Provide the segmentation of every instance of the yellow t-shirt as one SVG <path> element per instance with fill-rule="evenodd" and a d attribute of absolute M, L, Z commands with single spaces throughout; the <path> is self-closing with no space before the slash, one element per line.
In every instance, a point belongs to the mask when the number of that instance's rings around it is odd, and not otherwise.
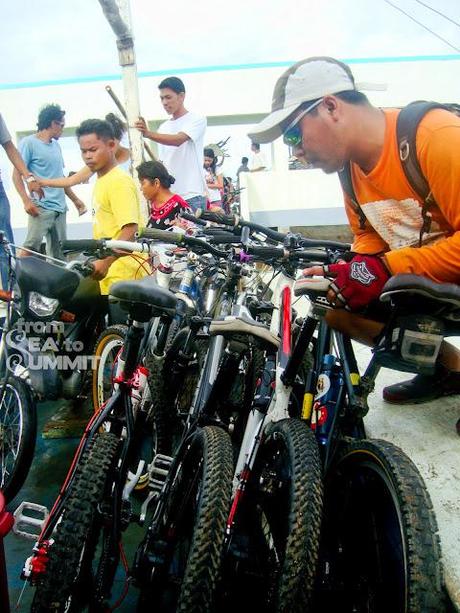
<path fill-rule="evenodd" d="M 93 239 L 100 239 L 105 238 L 118 239 L 123 226 L 130 224 L 142 225 L 141 220 L 140 205 L 138 195 L 134 181 L 128 174 L 118 167 L 115 167 L 105 175 L 97 179 L 93 193 Z M 117 259 L 110 267 L 107 275 L 100 283 L 101 294 L 108 295 L 110 286 L 116 281 L 137 279 L 144 277 L 147 273 L 139 262 L 141 255 L 137 254 L 136 259 L 132 256 L 124 256 Z M 144 265 L 147 269 L 148 265 L 144 260 Z"/>
<path fill-rule="evenodd" d="M 419 196 L 413 191 L 406 178 L 400 162 L 396 132 L 397 110 L 385 110 L 386 127 L 384 146 L 379 161 L 367 176 L 356 164 L 352 164 L 352 179 L 356 195 L 367 220 L 365 228 L 360 228 L 358 215 L 348 196 L 345 197 L 346 210 L 354 236 L 353 251 L 369 254 L 385 252 L 386 261 L 392 273 L 416 273 L 438 282 L 460 283 L 460 118 L 445 110 L 435 109 L 426 114 L 420 123 L 416 138 L 417 158 L 437 204 L 429 208 L 432 219 L 430 231 L 423 234 L 423 246 L 419 248 L 419 236 L 423 221 Z"/>

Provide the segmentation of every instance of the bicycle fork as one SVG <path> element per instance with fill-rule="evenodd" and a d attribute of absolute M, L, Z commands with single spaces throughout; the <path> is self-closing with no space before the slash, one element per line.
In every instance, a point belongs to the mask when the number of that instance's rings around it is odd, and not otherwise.
<path fill-rule="evenodd" d="M 230 542 L 235 522 L 235 517 L 244 494 L 248 481 L 253 469 L 256 456 L 263 438 L 264 428 L 268 420 L 267 415 L 274 393 L 274 387 L 276 375 L 276 356 L 269 356 L 262 373 L 247 422 L 238 458 L 233 481 L 232 496 L 232 503 L 226 525 L 227 545 Z"/>

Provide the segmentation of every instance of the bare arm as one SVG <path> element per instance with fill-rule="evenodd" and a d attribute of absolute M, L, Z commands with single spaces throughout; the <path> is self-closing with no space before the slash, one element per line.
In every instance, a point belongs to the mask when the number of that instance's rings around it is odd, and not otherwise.
<path fill-rule="evenodd" d="M 5 143 L 4 142 L 3 146 L 8 157 L 11 162 L 20 175 L 25 179 L 32 174 L 27 168 L 18 150 L 12 141 L 9 141 Z M 39 197 L 43 197 L 43 191 L 37 181 L 28 182 L 28 188 L 31 193 L 36 192 Z"/>
<path fill-rule="evenodd" d="M 83 215 L 87 210 L 85 205 L 82 200 L 78 198 L 76 194 L 74 193 L 70 187 L 64 187 L 64 191 L 66 195 L 74 204 L 79 214 L 79 216 Z"/>
<path fill-rule="evenodd" d="M 212 189 L 217 189 L 222 190 L 223 188 L 223 175 L 217 175 L 216 177 L 216 181 L 214 182 L 207 182 L 207 186 Z"/>
<path fill-rule="evenodd" d="M 43 178 L 39 177 L 38 180 L 39 184 L 46 187 L 51 187 L 68 188 L 85 182 L 92 176 L 93 172 L 86 166 L 85 166 L 77 172 L 71 176 L 67 177 L 53 178 L 55 179 Z"/>
<path fill-rule="evenodd" d="M 191 138 L 183 132 L 180 132 L 176 134 L 161 134 L 163 133 L 149 131 L 146 122 L 144 118 L 139 118 L 139 120 L 135 123 L 135 127 L 142 133 L 144 137 L 154 141 L 160 144 L 170 146 L 174 146 L 178 147 Z"/>
<path fill-rule="evenodd" d="M 15 168 L 12 176 L 14 185 L 17 191 L 23 202 L 26 213 L 34 217 L 39 216 L 39 209 L 33 202 L 27 193 L 25 189 L 23 181 L 20 172 Z"/>

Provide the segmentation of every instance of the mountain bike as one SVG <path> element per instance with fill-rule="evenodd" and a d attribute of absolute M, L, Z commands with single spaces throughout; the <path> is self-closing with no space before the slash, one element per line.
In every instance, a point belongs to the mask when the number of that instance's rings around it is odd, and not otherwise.
<path fill-rule="evenodd" d="M 270 392 L 276 406 L 301 376 L 304 400 L 296 402 L 297 413 L 317 439 L 324 478 L 325 496 L 324 520 L 321 535 L 320 571 L 315 590 L 315 610 L 433 612 L 443 610 L 442 569 L 436 521 L 428 492 L 417 468 L 399 448 L 385 441 L 367 439 L 363 419 L 368 410 L 367 399 L 381 365 L 413 372 L 432 372 L 443 335 L 458 334 L 459 290 L 455 285 L 440 285 L 414 275 L 397 275 L 387 283 L 381 297 L 391 304 L 391 315 L 364 375 L 360 377 L 350 338 L 327 327 L 325 316 L 330 306 L 326 299 L 329 282 L 305 279 L 295 282 L 294 293 L 298 296 L 307 295 L 312 301 L 311 311 L 303 321 L 292 348 L 286 343 L 281 346 L 292 350 L 278 361 L 280 371 L 276 375 L 275 394 Z M 313 247 L 313 252 L 302 254 L 306 263 L 332 263 L 349 249 L 349 245 L 324 241 L 306 241 L 294 235 L 278 236 L 272 233 L 272 238 L 284 243 L 284 260 L 288 259 L 290 250 L 296 243 Z M 257 231 L 257 224 L 220 216 L 219 221 L 235 227 L 246 225 Z M 252 252 L 268 255 L 271 248 L 276 258 L 276 247 L 255 247 Z M 268 483 L 268 489 L 274 491 L 273 482 L 262 474 L 258 482 Z M 243 507 L 242 524 L 250 514 Z M 274 366 L 266 380 L 274 381 Z M 289 301 L 289 292 L 285 290 L 284 298 Z"/>
<path fill-rule="evenodd" d="M 147 411 L 140 401 L 138 370 L 142 344 L 148 333 L 148 324 L 154 316 L 161 318 L 153 350 L 159 357 L 164 352 L 170 328 L 175 315 L 178 300 L 173 293 L 157 286 L 152 278 L 147 277 L 142 280 L 116 283 L 111 287 L 111 295 L 128 314 L 128 328 L 119 362 L 116 383 L 112 396 L 90 420 L 75 456 L 69 473 L 34 550 L 34 554 L 26 562 L 23 574 L 36 588 L 32 611 L 76 611 L 87 605 L 92 610 L 104 610 L 119 560 L 123 555 L 121 547 L 121 535 L 131 521 L 140 519 L 132 513 L 130 496 L 144 468 L 144 461 L 138 458 L 145 433 L 145 424 L 148 417 Z M 197 441 L 191 442 L 190 453 L 200 458 L 199 448 L 205 456 L 204 460 L 197 460 L 200 466 L 206 466 L 214 453 L 221 454 L 227 442 L 224 436 L 209 429 L 199 432 Z M 112 249 L 149 253 L 154 247 L 147 242 L 133 243 L 122 241 L 95 241 L 86 245 L 86 250 L 101 255 Z M 161 475 L 163 466 L 168 464 L 168 458 L 160 456 L 154 468 Z"/>
<path fill-rule="evenodd" d="M 290 298 L 294 267 L 287 264 L 278 289 L 274 291 L 275 303 L 269 310 L 277 313 L 283 296 L 282 317 L 272 316 L 273 330 L 253 319 L 246 303 L 247 293 L 239 288 L 238 281 L 247 262 L 248 253 L 231 254 L 226 271 L 222 307 L 209 322 L 197 321 L 195 331 L 207 329 L 211 340 L 201 371 L 199 384 L 187 415 L 187 422 L 213 420 L 231 433 L 234 450 L 240 456 L 234 476 L 232 507 L 227 515 L 225 531 L 225 547 L 227 554 L 226 574 L 228 580 L 230 555 L 235 565 L 235 584 L 243 577 L 252 576 L 251 590 L 259 595 L 259 602 L 282 610 L 281 602 L 296 602 L 302 607 L 310 598 L 318 546 L 319 523 L 321 516 L 321 484 L 318 453 L 314 437 L 307 426 L 298 420 L 288 419 L 289 390 L 283 396 L 283 406 L 277 406 L 283 420 L 273 424 L 269 418 L 265 419 L 272 395 L 277 358 L 284 360 L 288 352 L 291 318 Z M 150 577 L 156 574 L 163 576 L 158 569 L 164 562 L 158 559 L 156 552 L 159 543 L 163 542 L 158 526 L 172 494 L 166 489 L 161 491 L 156 510 L 160 509 L 139 549 L 135 572 L 145 599 L 152 595 Z M 254 381 L 247 399 L 241 398 L 229 417 L 227 409 L 233 385 L 243 364 L 246 360 Z M 270 260 L 283 254 L 284 250 L 260 247 L 265 256 L 269 250 Z M 266 310 L 266 304 L 255 308 L 256 316 Z M 223 589 L 227 597 L 233 591 L 226 584 Z M 153 594 L 162 594 L 159 582 Z M 259 390 L 251 408 L 251 402 L 255 389 Z M 178 360 L 176 368 L 184 367 Z M 256 354 L 261 358 L 256 366 Z M 187 346 L 182 353 L 186 359 Z M 281 341 L 278 335 L 278 326 L 281 332 Z"/>
<path fill-rule="evenodd" d="M 305 393 L 304 417 L 310 420 L 320 445 L 325 481 L 325 506 L 315 610 L 320 611 L 338 608 L 346 613 L 357 611 L 429 613 L 443 610 L 444 603 L 441 556 L 437 524 L 429 494 L 417 467 L 401 449 L 386 441 L 366 438 L 364 418 L 368 410 L 367 400 L 381 366 L 413 372 L 433 372 L 436 357 L 444 334 L 459 334 L 457 319 L 460 305 L 460 294 L 456 286 L 435 283 L 415 275 L 396 275 L 389 280 L 382 291 L 381 300 L 390 304 L 391 314 L 364 374 L 360 376 L 350 338 L 328 328 L 324 318 L 329 307 L 325 298 L 327 289 L 308 279 L 297 282 L 295 294 L 309 296 L 312 302 L 312 313 L 306 318 L 299 335 L 299 348 L 311 342 L 314 329 L 318 330 L 314 363 Z M 295 368 L 288 366 L 283 378 L 287 382 L 292 379 Z"/>

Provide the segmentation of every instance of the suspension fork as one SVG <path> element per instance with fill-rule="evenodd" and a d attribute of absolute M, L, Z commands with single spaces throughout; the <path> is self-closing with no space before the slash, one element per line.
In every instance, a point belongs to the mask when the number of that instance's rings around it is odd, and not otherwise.
<path fill-rule="evenodd" d="M 223 356 L 218 368 L 217 373 L 213 382 L 208 396 L 199 413 L 210 416 L 215 410 L 215 408 L 221 399 L 227 399 L 235 380 L 243 354 L 247 351 L 248 347 L 246 343 L 231 339 L 223 351 Z"/>
<path fill-rule="evenodd" d="M 274 386 L 276 374 L 276 358 L 275 354 L 268 354 L 260 379 L 257 385 L 255 394 L 251 409 L 248 418 L 235 470 L 233 482 L 233 500 L 231 516 L 229 520 L 232 524 L 235 511 L 252 469 L 262 437 L 263 429 L 267 420 L 267 412 L 271 402 L 274 392 Z M 236 493 L 241 490 L 240 494 Z"/>

